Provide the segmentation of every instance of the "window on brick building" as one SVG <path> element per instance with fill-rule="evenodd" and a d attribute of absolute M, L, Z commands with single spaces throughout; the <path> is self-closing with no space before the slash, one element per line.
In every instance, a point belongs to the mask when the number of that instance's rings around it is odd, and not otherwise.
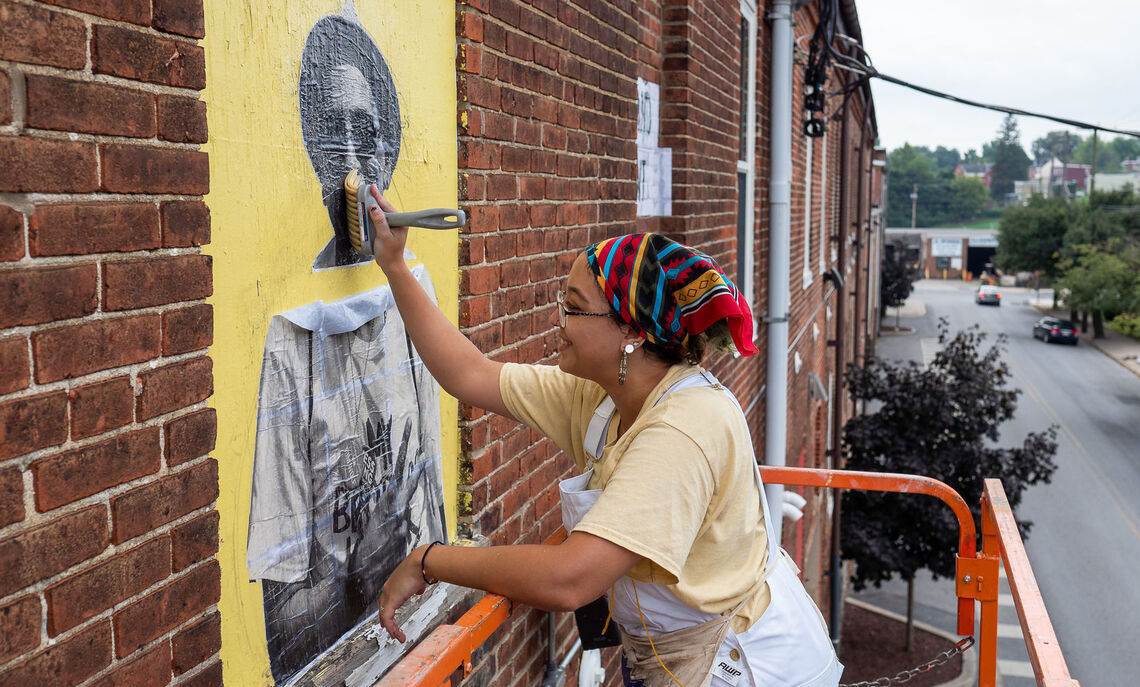
<path fill-rule="evenodd" d="M 738 198 L 737 229 L 737 265 L 736 278 L 738 287 L 752 304 L 755 299 L 754 283 L 755 175 L 755 107 L 757 10 L 754 0 L 741 0 L 740 42 L 740 96 L 739 113 L 740 131 L 737 170 Z"/>

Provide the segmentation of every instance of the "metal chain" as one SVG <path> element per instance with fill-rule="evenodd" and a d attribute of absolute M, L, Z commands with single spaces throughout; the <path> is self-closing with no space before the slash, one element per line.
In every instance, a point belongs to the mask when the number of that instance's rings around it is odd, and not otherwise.
<path fill-rule="evenodd" d="M 953 648 L 943 652 L 931 660 L 914 668 L 897 673 L 894 677 L 882 677 L 872 681 L 862 681 L 855 683 L 842 684 L 838 687 L 888 687 L 895 684 L 902 684 L 907 682 L 917 675 L 927 672 L 946 663 L 957 655 L 962 653 L 975 644 L 975 637 L 969 636 L 958 641 Z"/>

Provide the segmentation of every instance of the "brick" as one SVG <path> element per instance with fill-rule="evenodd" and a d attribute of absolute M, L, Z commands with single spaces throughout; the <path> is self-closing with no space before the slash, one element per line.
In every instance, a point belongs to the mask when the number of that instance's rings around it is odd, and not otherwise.
<path fill-rule="evenodd" d="M 205 195 L 209 190 L 208 154 L 192 150 L 123 144 L 104 144 L 102 148 L 102 189 L 110 192 L 162 194 Z"/>
<path fill-rule="evenodd" d="M 0 125 L 5 125 L 10 124 L 12 120 L 11 99 L 11 87 L 10 78 L 7 69 L 0 68 Z"/>
<path fill-rule="evenodd" d="M 41 605 L 38 596 L 31 594 L 0 608 L 0 664 L 37 648 L 40 642 Z"/>
<path fill-rule="evenodd" d="M 216 500 L 218 493 L 217 462 L 211 459 L 200 464 L 151 483 L 114 498 L 111 505 L 114 523 L 113 541 L 117 544 L 147 532 L 200 508 Z"/>
<path fill-rule="evenodd" d="M 120 435 L 105 441 L 35 461 L 30 466 L 33 473 L 37 511 L 44 512 L 149 474 L 157 473 L 161 464 L 161 453 L 158 428 L 148 428 L 141 431 Z"/>
<path fill-rule="evenodd" d="M 172 562 L 174 571 L 180 571 L 200 561 L 213 556 L 218 552 L 219 544 L 218 531 L 219 513 L 215 510 L 188 522 L 173 529 L 171 533 L 172 543 Z"/>
<path fill-rule="evenodd" d="M 80 81 L 29 73 L 26 77 L 27 108 L 26 125 L 31 128 L 148 138 L 156 133 L 154 97 L 142 91 L 105 84 Z"/>
<path fill-rule="evenodd" d="M 25 255 L 24 238 L 24 215 L 13 208 L 0 204 L 0 262 L 19 260 Z"/>
<path fill-rule="evenodd" d="M 194 38 L 203 38 L 205 33 L 203 4 L 202 0 L 153 0 L 154 10 L 154 28 L 171 33 L 175 33 Z"/>
<path fill-rule="evenodd" d="M 108 666 L 111 661 L 111 627 L 109 622 L 104 621 L 95 624 L 67 639 L 57 643 L 27 660 L 0 673 L 0 687 L 27 687 L 31 685 L 50 685 L 54 687 L 72 687 L 86 680 Z"/>
<path fill-rule="evenodd" d="M 158 357 L 160 350 L 160 316 L 155 314 L 93 321 L 78 325 L 53 329 L 32 334 L 32 344 L 36 381 L 42 383 L 77 377 L 93 372 L 147 361 Z"/>
<path fill-rule="evenodd" d="M 67 409 L 66 394 L 59 392 L 37 396 L 17 399 L 0 404 L 0 461 L 51 446 L 60 444 L 67 440 Z"/>
<path fill-rule="evenodd" d="M 6 596 L 27 586 L 55 575 L 80 562 L 94 557 L 108 547 L 107 511 L 104 505 L 96 505 L 85 509 L 67 514 L 53 521 L 18 533 L 0 542 L 0 569 L 6 572 L 0 576 L 0 596 Z"/>
<path fill-rule="evenodd" d="M 90 687 L 163 687 L 169 683 L 171 676 L 171 650 L 169 642 L 163 641 L 130 661 L 120 663 L 118 667 L 90 685 Z"/>
<path fill-rule="evenodd" d="M 223 680 L 222 663 L 219 661 L 212 664 L 200 672 L 190 678 L 179 683 L 179 687 L 223 687 Z"/>
<path fill-rule="evenodd" d="M 204 52 L 201 47 L 189 42 L 167 39 L 117 26 L 97 24 L 93 26 L 92 53 L 92 64 L 94 72 L 113 75 L 133 80 L 201 90 L 205 87 L 205 67 Z"/>
<path fill-rule="evenodd" d="M 149 25 L 151 18 L 150 0 L 44 0 L 46 3 L 80 11 L 85 13 L 140 25 Z"/>
<path fill-rule="evenodd" d="M 133 421 L 134 402 L 134 390 L 128 377 L 122 377 L 105 382 L 101 382 L 73 389 L 68 393 L 71 404 L 71 435 L 74 440 L 97 435 L 123 426 Z"/>
<path fill-rule="evenodd" d="M 115 642 L 116 657 L 125 656 L 217 603 L 220 596 L 220 574 L 218 564 L 214 561 L 194 569 L 167 585 L 114 614 Z"/>
<path fill-rule="evenodd" d="M 0 299 L 6 304 L 0 311 L 0 328 L 22 325 L 31 325 L 84 316 L 94 312 L 97 307 L 97 268 L 93 263 L 84 265 L 30 268 L 0 272 Z"/>
<path fill-rule="evenodd" d="M 212 282 L 211 257 L 206 255 L 185 255 L 105 263 L 103 269 L 103 310 L 116 311 L 141 308 L 204 298 L 212 294 Z"/>
<path fill-rule="evenodd" d="M 184 673 L 218 653 L 221 647 L 221 637 L 220 614 L 214 613 L 206 618 L 184 629 L 173 637 L 173 668 L 176 675 Z"/>
<path fill-rule="evenodd" d="M 208 207 L 203 201 L 169 201 L 161 203 L 162 230 L 163 242 L 164 247 L 185 247 L 206 245 L 210 242 L 210 216 Z"/>
<path fill-rule="evenodd" d="M 18 468 L 9 468 L 0 471 L 0 529 L 10 524 L 22 521 L 25 516 L 23 497 L 24 493 L 22 471 Z M 0 638 L 0 654 L 4 653 L 1 645 L 4 644 Z M 0 621 L 0 632 L 3 632 L 3 623 Z M 6 660 L 0 655 L 0 664 Z"/>
<path fill-rule="evenodd" d="M 206 143 L 208 136 L 205 102 L 194 98 L 165 95 L 159 95 L 157 99 L 158 125 L 159 138 L 168 141 L 184 143 Z"/>
<path fill-rule="evenodd" d="M 166 537 L 159 537 L 105 561 L 46 589 L 48 633 L 53 637 L 81 624 L 86 620 L 141 592 L 164 579 L 170 575 L 170 540 Z"/>
<path fill-rule="evenodd" d="M 212 361 L 209 357 L 201 357 L 138 373 L 139 392 L 137 398 L 137 415 L 139 422 L 203 401 L 213 393 Z"/>
<path fill-rule="evenodd" d="M 167 465 L 175 466 L 203 456 L 214 450 L 217 432 L 216 409 L 207 408 L 173 419 L 165 424 L 165 448 Z"/>
<path fill-rule="evenodd" d="M 30 382 L 30 370 L 27 338 L 23 336 L 15 336 L 0 340 L 0 395 L 10 393 L 27 388 Z"/>
<path fill-rule="evenodd" d="M 164 312 L 162 318 L 162 345 L 163 355 L 170 356 L 202 349 L 207 347 L 212 343 L 213 325 L 212 304 L 200 304 L 176 310 Z"/>
<path fill-rule="evenodd" d="M 39 64 L 75 69 L 81 69 L 86 65 L 87 29 L 82 19 L 41 7 L 7 2 L 0 5 L 0 59 L 26 63 Z"/>
<path fill-rule="evenodd" d="M 95 147 L 93 143 L 65 141 L 28 136 L 0 136 L 0 158 L 6 162 L 0 166 L 0 192 L 85 193 L 98 189 L 98 171 Z M 0 6 L 0 12 L 13 5 L 6 3 Z"/>
<path fill-rule="evenodd" d="M 160 247 L 160 224 L 158 207 L 150 203 L 87 203 L 83 204 L 58 204 L 37 206 L 29 221 L 29 247 L 33 256 L 79 255 L 112 252 L 127 252 L 151 249 Z"/>

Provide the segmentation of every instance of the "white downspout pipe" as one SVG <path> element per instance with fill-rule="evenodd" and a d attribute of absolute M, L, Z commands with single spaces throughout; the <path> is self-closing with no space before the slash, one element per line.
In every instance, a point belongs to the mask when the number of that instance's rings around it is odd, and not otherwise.
<path fill-rule="evenodd" d="M 791 148 L 792 126 L 792 81 L 793 71 L 792 0 L 776 0 L 770 13 L 772 42 L 770 115 L 769 258 L 766 406 L 765 417 L 765 465 L 782 466 L 786 463 L 787 430 L 788 346 L 790 299 L 791 182 L 792 164 Z M 776 541 L 782 540 L 783 485 L 766 485 L 765 489 L 773 521 L 765 524 L 774 530 Z"/>

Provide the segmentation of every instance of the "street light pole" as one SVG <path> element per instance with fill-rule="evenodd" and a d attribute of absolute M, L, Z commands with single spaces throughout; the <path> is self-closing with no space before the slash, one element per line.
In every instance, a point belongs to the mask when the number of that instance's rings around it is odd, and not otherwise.
<path fill-rule="evenodd" d="M 911 227 L 912 229 L 916 228 L 916 218 L 917 200 L 918 196 L 917 191 L 917 183 L 914 183 L 912 193 L 910 194 L 910 198 L 912 201 L 912 218 Z"/>

